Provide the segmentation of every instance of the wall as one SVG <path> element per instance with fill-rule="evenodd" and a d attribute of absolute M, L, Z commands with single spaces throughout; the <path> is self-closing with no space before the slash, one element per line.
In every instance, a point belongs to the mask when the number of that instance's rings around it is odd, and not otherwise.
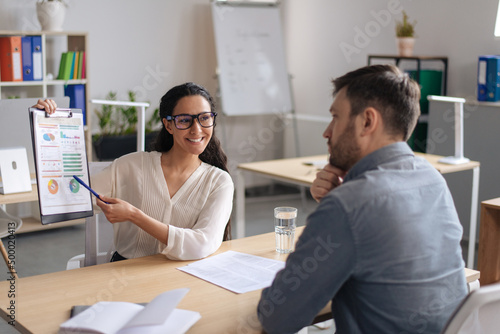
<path fill-rule="evenodd" d="M 88 71 L 90 80 L 89 89 L 91 98 L 103 99 L 110 90 L 118 92 L 118 99 L 127 99 L 127 92 L 130 88 L 137 92 L 137 99 L 150 102 L 151 106 L 147 111 L 148 117 L 157 106 L 162 95 L 174 85 L 189 81 L 193 81 L 203 85 L 215 96 L 217 91 L 217 81 L 215 76 L 216 60 L 211 14 L 208 0 L 176 0 L 162 1 L 152 0 L 134 1 L 112 0 L 105 1 L 89 0 L 84 1 L 66 0 L 68 7 L 63 29 L 69 31 L 88 31 Z M 221 114 L 217 132 L 230 159 L 230 165 L 233 171 L 239 162 L 270 159 L 281 156 L 283 149 L 283 131 L 269 133 L 268 125 L 276 116 L 239 117 L 223 119 Z M 35 1 L 20 0 L 16 1 L 0 0 L 0 30 L 39 30 L 40 26 L 36 17 Z M 99 131 L 94 121 L 93 132 Z"/>
<path fill-rule="evenodd" d="M 328 109 L 331 102 L 331 78 L 366 64 L 368 54 L 394 54 L 396 50 L 394 38 L 394 22 L 401 17 L 400 10 L 404 8 L 411 18 L 418 21 L 416 28 L 418 37 L 415 49 L 417 55 L 440 55 L 449 57 L 449 95 L 470 97 L 475 95 L 477 55 L 498 53 L 500 42 L 492 38 L 498 2 L 491 0 L 421 0 L 417 1 L 403 0 L 283 0 L 281 5 L 289 71 L 292 75 L 296 111 L 301 117 L 298 134 L 301 156 L 326 152 L 325 140 L 320 135 L 328 119 Z M 102 1 L 94 0 L 79 1 L 67 0 L 68 6 L 64 30 L 89 31 L 89 54 L 90 94 L 92 98 L 104 98 L 109 90 L 117 91 L 120 98 L 125 98 L 128 89 L 138 90 L 140 99 L 152 102 L 149 113 L 156 107 L 160 98 L 172 85 L 192 80 L 204 85 L 212 92 L 216 92 L 217 82 L 214 77 L 216 61 L 209 0 L 151 0 L 135 1 L 113 0 Z M 239 162 L 277 158 L 295 153 L 294 131 L 290 121 L 281 131 L 273 131 L 271 125 L 280 114 L 251 118 L 228 118 L 220 122 L 219 133 L 233 166 Z M 34 0 L 0 0 L 0 30 L 39 30 Z"/>
<path fill-rule="evenodd" d="M 316 115 L 328 117 L 328 110 L 331 103 L 331 79 L 367 64 L 367 55 L 372 54 L 397 54 L 394 35 L 395 20 L 400 20 L 402 16 L 399 12 L 403 9 L 408 13 L 411 19 L 417 21 L 415 55 L 444 56 L 449 57 L 448 95 L 475 98 L 476 90 L 477 57 L 483 54 L 498 54 L 500 49 L 500 41 L 494 38 L 493 34 L 498 2 L 491 0 L 468 1 L 464 0 L 421 0 L 417 1 L 397 0 L 355 0 L 351 1 L 329 0 L 304 1 L 300 0 L 284 0 L 283 11 L 289 70 L 294 77 L 293 84 L 295 91 L 296 110 L 299 114 Z M 306 147 L 315 147 L 325 143 L 316 132 L 302 138 Z"/>
<path fill-rule="evenodd" d="M 480 202 L 500 196 L 500 175 L 498 171 L 499 162 L 498 147 L 500 136 L 498 129 L 500 122 L 500 103 L 488 103 L 466 102 L 464 106 L 464 156 L 470 159 L 481 163 L 480 170 L 478 200 Z M 455 155 L 454 140 L 454 103 L 431 101 L 430 106 L 431 115 L 429 121 L 428 153 L 446 156 L 451 156 Z M 471 170 L 444 175 L 446 179 L 454 197 L 456 207 L 462 222 L 468 222 L 470 218 L 472 175 Z M 478 227 L 480 220 L 480 205 L 478 205 Z M 464 230 L 468 236 L 468 223 Z"/>

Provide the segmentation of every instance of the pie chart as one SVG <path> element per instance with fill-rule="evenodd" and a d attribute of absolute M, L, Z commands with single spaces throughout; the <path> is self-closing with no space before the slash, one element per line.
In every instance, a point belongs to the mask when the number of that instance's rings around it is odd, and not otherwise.
<path fill-rule="evenodd" d="M 53 134 L 49 133 L 45 133 L 44 135 L 43 133 L 43 139 L 46 141 L 53 141 L 55 140 L 55 136 Z"/>
<path fill-rule="evenodd" d="M 56 194 L 58 191 L 58 184 L 56 180 L 52 179 L 48 181 L 48 189 L 51 194 Z"/>
<path fill-rule="evenodd" d="M 79 190 L 80 186 L 78 182 L 76 180 L 72 179 L 69 183 L 69 187 L 72 193 L 77 193 Z"/>

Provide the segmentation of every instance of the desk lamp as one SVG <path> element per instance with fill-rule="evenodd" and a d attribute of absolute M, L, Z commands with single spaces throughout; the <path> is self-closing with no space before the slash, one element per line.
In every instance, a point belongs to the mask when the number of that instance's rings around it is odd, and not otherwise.
<path fill-rule="evenodd" d="M 434 101 L 449 102 L 454 103 L 454 114 L 455 136 L 455 152 L 454 156 L 450 156 L 442 158 L 438 162 L 442 163 L 455 165 L 467 163 L 471 160 L 464 157 L 463 152 L 463 104 L 466 100 L 463 98 L 430 95 L 426 98 L 430 101 Z"/>

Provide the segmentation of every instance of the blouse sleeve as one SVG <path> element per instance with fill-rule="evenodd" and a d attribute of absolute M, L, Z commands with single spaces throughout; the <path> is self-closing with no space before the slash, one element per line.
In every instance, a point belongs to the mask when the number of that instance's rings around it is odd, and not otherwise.
<path fill-rule="evenodd" d="M 109 197 L 113 197 L 113 190 L 114 178 L 115 180 L 114 174 L 115 162 L 114 162 L 104 168 L 96 174 L 90 175 L 91 188 L 95 191 L 100 195 L 108 196 Z M 100 208 L 96 204 L 96 200 L 94 196 L 92 196 L 93 205 L 94 209 L 100 211 Z"/>
<path fill-rule="evenodd" d="M 175 260 L 190 260 L 203 258 L 215 252 L 221 245 L 225 228 L 231 215 L 232 209 L 234 189 L 234 185 L 229 174 L 223 173 L 220 180 L 210 193 L 207 200 L 198 217 L 198 219 L 193 228 L 181 228 L 169 225 L 169 229 L 168 242 L 166 247 L 162 252 L 167 258 Z"/>

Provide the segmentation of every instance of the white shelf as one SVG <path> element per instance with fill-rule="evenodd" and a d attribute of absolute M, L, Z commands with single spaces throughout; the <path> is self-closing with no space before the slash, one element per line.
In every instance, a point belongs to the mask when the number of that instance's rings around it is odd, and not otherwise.
<path fill-rule="evenodd" d="M 92 160 L 92 146 L 90 128 L 92 114 L 89 108 L 89 84 L 87 32 L 68 32 L 64 31 L 60 32 L 34 31 L 12 31 L 0 30 L 0 36 L 41 36 L 42 42 L 42 81 L 34 81 L 0 82 L 0 100 L 4 89 L 7 94 L 19 95 L 29 98 L 45 98 L 49 96 L 58 96 L 62 90 L 56 87 L 62 87 L 69 84 L 81 84 L 85 85 L 86 102 L 86 118 L 87 124 L 85 128 L 85 137 L 88 159 Z M 85 59 L 86 79 L 70 80 L 47 80 L 47 69 L 53 72 L 57 72 L 58 68 L 55 67 L 60 58 L 60 53 L 66 51 L 85 51 L 86 55 Z M 83 223 L 85 220 L 79 220 L 62 223 L 58 223 L 46 225 L 42 225 L 38 219 L 34 218 L 23 218 L 23 225 L 21 229 L 18 233 L 21 233 L 44 230 Z M 24 202 L 37 201 L 37 196 L 36 185 L 33 185 L 32 192 L 7 195 L 0 195 L 0 205 L 7 205 Z M 54 43 L 61 47 L 54 49 Z M 56 76 L 58 73 L 51 73 Z"/>
<path fill-rule="evenodd" d="M 42 81 L 30 81 L 0 82 L 0 100 L 2 97 L 2 89 L 6 89 L 4 95 L 19 95 L 25 97 L 42 98 L 58 96 L 62 90 L 54 87 L 63 87 L 70 84 L 81 84 L 85 85 L 86 104 L 86 123 L 88 128 L 90 128 L 92 114 L 89 108 L 89 92 L 88 59 L 87 32 L 74 32 L 64 31 L 60 32 L 38 31 L 14 31 L 0 30 L 0 36 L 41 36 L 42 42 Z M 68 80 L 47 80 L 47 69 L 49 64 L 55 67 L 54 62 L 60 59 L 60 50 L 53 49 L 50 45 L 58 41 L 65 42 L 60 38 L 65 38 L 66 44 L 62 43 L 64 49 L 67 44 L 67 51 L 85 51 L 86 55 L 85 59 L 86 79 Z M 86 138 L 87 156 L 92 160 L 92 144 L 90 131 L 86 131 Z M 53 72 L 57 72 L 58 69 L 48 69 Z M 57 73 L 52 74 L 57 76 Z"/>

